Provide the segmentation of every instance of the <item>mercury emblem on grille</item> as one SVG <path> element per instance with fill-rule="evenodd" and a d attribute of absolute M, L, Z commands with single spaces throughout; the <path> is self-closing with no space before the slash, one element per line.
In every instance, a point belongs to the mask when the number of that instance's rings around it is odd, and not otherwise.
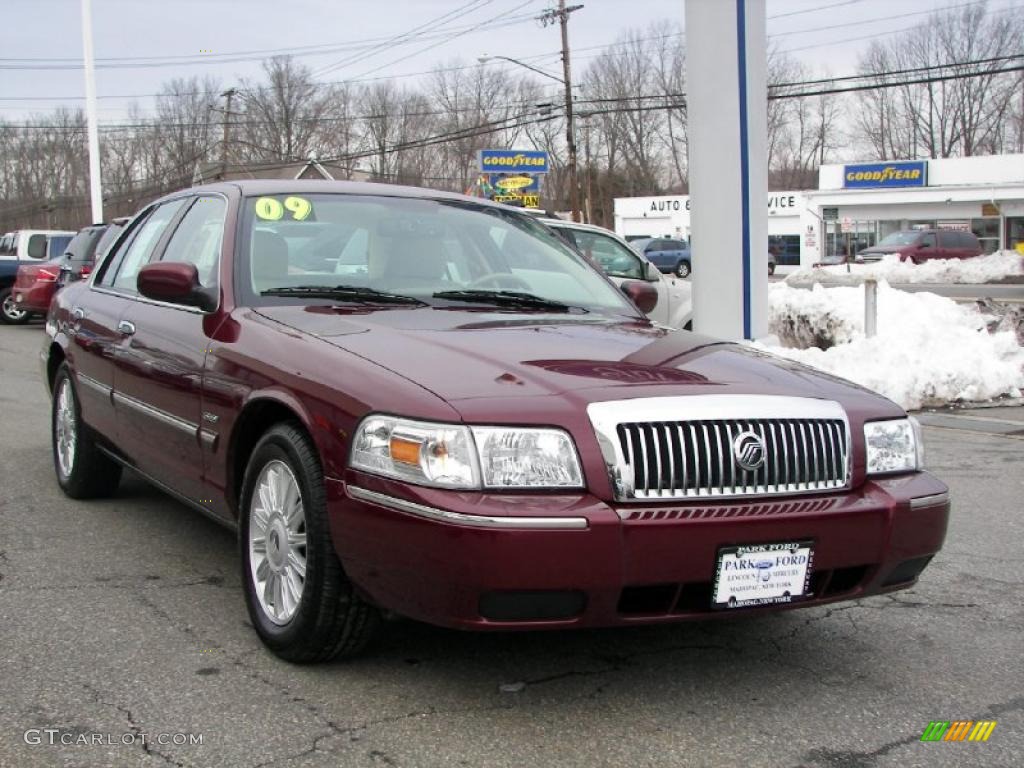
<path fill-rule="evenodd" d="M 750 430 L 737 435 L 733 442 L 733 454 L 738 466 L 747 471 L 754 471 L 760 468 L 765 462 L 766 448 L 763 438 Z"/>

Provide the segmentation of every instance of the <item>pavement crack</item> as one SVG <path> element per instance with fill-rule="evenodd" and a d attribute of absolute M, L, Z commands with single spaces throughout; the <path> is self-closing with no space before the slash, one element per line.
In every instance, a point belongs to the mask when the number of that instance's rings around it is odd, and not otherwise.
<path fill-rule="evenodd" d="M 94 702 L 112 708 L 123 715 L 127 722 L 129 729 L 135 736 L 134 742 L 148 755 L 159 758 L 168 764 L 181 768 L 185 768 L 185 764 L 156 749 L 145 736 L 142 726 L 136 719 L 131 709 L 119 703 L 106 700 L 101 692 L 93 686 L 87 683 L 81 683 L 82 688 L 90 695 Z"/>
<path fill-rule="evenodd" d="M 820 766 L 824 768 L 873 768 L 879 759 L 897 748 L 920 741 L 920 735 L 911 735 L 903 738 L 886 743 L 872 751 L 845 750 L 835 750 L 824 748 L 813 749 L 806 753 L 804 760 L 811 761 L 811 765 Z"/>

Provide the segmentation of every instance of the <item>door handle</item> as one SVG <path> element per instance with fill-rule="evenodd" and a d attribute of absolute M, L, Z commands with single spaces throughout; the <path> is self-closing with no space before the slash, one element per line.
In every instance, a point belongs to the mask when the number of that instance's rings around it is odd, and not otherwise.
<path fill-rule="evenodd" d="M 120 333 L 128 336 L 133 335 L 136 331 L 135 325 L 130 322 L 125 320 L 121 320 L 118 324 L 117 328 Z"/>

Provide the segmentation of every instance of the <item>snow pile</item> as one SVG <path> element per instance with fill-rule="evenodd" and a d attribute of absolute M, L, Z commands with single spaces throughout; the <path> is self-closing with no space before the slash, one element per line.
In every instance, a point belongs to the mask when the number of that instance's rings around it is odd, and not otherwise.
<path fill-rule="evenodd" d="M 837 375 L 883 394 L 909 410 L 963 400 L 980 401 L 1003 396 L 1020 397 L 1024 386 L 1024 352 L 1013 331 L 989 332 L 988 326 L 994 319 L 969 306 L 933 294 L 900 292 L 882 281 L 878 289 L 878 335 L 869 339 L 863 333 L 864 305 L 863 287 L 798 289 L 778 282 L 769 287 L 769 330 L 776 338 L 753 342 L 758 348 Z"/>
<path fill-rule="evenodd" d="M 979 284 L 1024 278 L 1024 257 L 1019 252 L 1005 250 L 993 254 L 966 259 L 941 259 L 929 260 L 917 265 L 909 261 L 902 262 L 896 254 L 884 255 L 881 261 L 862 264 L 851 264 L 849 274 L 845 264 L 798 270 L 787 277 L 786 282 L 793 284 L 816 282 L 843 284 L 854 284 L 869 278 L 884 280 L 894 284 L 925 283 L 952 283 Z"/>

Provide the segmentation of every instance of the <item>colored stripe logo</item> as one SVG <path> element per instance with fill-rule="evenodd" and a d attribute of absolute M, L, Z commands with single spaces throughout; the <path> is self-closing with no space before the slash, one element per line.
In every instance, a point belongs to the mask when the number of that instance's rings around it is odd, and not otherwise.
<path fill-rule="evenodd" d="M 997 724 L 997 721 L 931 721 L 925 729 L 920 740 L 924 742 L 947 741 L 972 741 L 983 742 L 988 740 Z"/>

